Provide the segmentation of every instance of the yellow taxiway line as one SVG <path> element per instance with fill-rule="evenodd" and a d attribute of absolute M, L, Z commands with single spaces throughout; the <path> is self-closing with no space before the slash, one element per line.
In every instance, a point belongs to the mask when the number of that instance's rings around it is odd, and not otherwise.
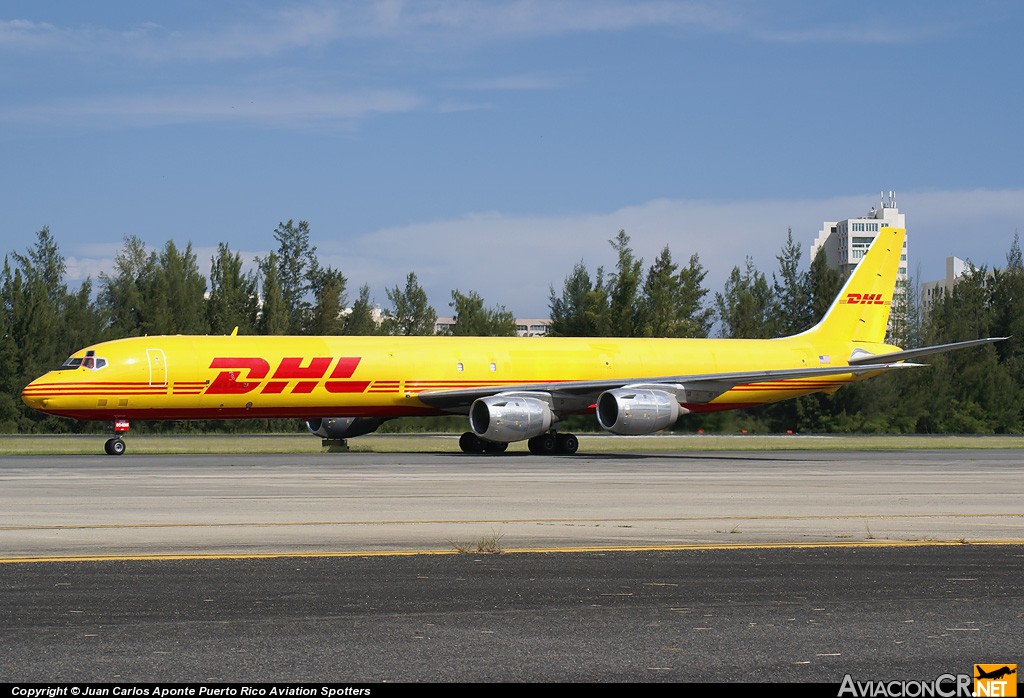
<path fill-rule="evenodd" d="M 503 549 L 499 552 L 448 549 L 444 550 L 317 551 L 294 552 L 161 554 L 117 554 L 74 556 L 21 556 L 0 558 L 0 564 L 101 562 L 110 561 L 181 561 L 250 560 L 287 558 L 403 557 L 421 555 L 488 555 L 646 552 L 761 550 L 831 548 L 947 547 L 962 546 L 1024 546 L 1023 540 L 959 540 L 953 541 L 921 540 L 916 541 L 805 542 L 793 543 L 706 544 L 653 545 L 647 546 L 603 545 L 542 548 L 517 548 Z"/>

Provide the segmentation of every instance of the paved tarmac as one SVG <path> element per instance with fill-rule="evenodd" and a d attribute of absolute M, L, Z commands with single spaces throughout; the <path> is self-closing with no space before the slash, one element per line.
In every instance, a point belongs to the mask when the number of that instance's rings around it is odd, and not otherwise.
<path fill-rule="evenodd" d="M 1024 584 L 1024 472 L 1019 451 L 913 451 L 898 452 L 665 453 L 555 457 L 424 454 L 338 454 L 275 456 L 14 457 L 0 463 L 0 681 L 312 681 L 807 681 L 932 680 L 942 673 L 970 673 L 974 663 L 1019 663 Z M 477 548 L 501 548 L 502 555 L 477 553 Z"/>
<path fill-rule="evenodd" d="M 1024 539 L 1024 461 L 1021 451 L 912 451 L 894 452 L 774 452 L 607 454 L 580 457 L 484 456 L 457 454 L 354 454 L 162 456 L 68 456 L 7 458 L 0 465 L 0 557 L 400 551 L 436 551 L 495 542 L 505 550 L 872 541 L 1000 541 Z"/>
<path fill-rule="evenodd" d="M 856 681 L 934 680 L 942 674 L 971 674 L 974 663 L 1021 663 L 1022 547 L 957 545 L 889 548 L 808 549 L 259 559 L 0 564 L 0 682 L 453 682 L 599 681 L 824 682 L 835 686 L 819 694 L 834 696 L 846 673 Z"/>

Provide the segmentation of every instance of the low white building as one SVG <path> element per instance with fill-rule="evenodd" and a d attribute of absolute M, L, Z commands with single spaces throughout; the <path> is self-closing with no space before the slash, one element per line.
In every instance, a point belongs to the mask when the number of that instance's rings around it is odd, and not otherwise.
<path fill-rule="evenodd" d="M 517 335 L 522 337 L 531 336 L 545 336 L 552 321 L 548 318 L 515 318 Z M 449 316 L 441 316 L 437 318 L 435 326 L 435 334 L 445 334 L 453 328 L 456 322 L 455 317 Z"/>
<path fill-rule="evenodd" d="M 958 280 L 970 269 L 970 265 L 965 261 L 954 256 L 948 256 L 946 260 L 946 273 L 944 278 L 939 280 L 921 283 L 920 290 L 922 307 L 927 309 L 941 293 L 950 293 Z"/>

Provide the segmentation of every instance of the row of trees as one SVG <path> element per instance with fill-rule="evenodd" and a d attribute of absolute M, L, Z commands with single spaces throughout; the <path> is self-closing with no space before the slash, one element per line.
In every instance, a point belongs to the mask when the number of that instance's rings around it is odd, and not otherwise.
<path fill-rule="evenodd" d="M 719 336 L 733 338 L 767 338 L 796 333 L 811 326 L 824 314 L 841 286 L 838 272 L 829 267 L 825 254 L 818 255 L 807 272 L 801 271 L 801 250 L 790 232 L 778 258 L 779 268 L 770 281 L 748 257 L 744 268 L 734 267 L 720 293 L 710 303 L 704 281 L 707 273 L 695 253 L 684 267 L 674 261 L 669 246 L 665 246 L 653 264 L 644 272 L 642 259 L 636 258 L 626 231 L 620 231 L 610 243 L 617 255 L 616 268 L 609 273 L 602 266 L 592 275 L 583 263 L 578 263 L 564 282 L 560 296 L 552 287 L 550 292 L 551 334 L 566 336 L 681 337 L 707 337 L 717 323 Z"/>
<path fill-rule="evenodd" d="M 437 316 L 415 274 L 409 272 L 404 284 L 385 290 L 390 305 L 378 324 L 369 286 L 363 285 L 351 305 L 348 301 L 348 280 L 340 270 L 319 264 L 307 221 L 281 223 L 273 234 L 278 247 L 247 271 L 240 255 L 221 242 L 211 261 L 209 282 L 202 274 L 190 242 L 182 249 L 169 240 L 160 251 L 148 249 L 138 237 L 128 236 L 115 258 L 111 273 L 100 273 L 95 288 L 90 278 L 74 289 L 66 283 L 66 262 L 49 228 L 42 228 L 27 251 L 7 254 L 0 279 L 0 432 L 64 431 L 84 427 L 67 420 L 44 416 L 27 409 L 19 399 L 20 391 L 29 381 L 61 363 L 71 352 L 98 341 L 130 336 L 169 334 L 228 334 L 237 327 L 241 334 L 354 335 L 423 335 L 435 333 Z M 457 318 L 451 334 L 515 335 L 513 314 L 503 308 L 487 308 L 478 293 L 453 290 L 451 305 Z"/>
<path fill-rule="evenodd" d="M 21 405 L 20 388 L 82 346 L 111 338 L 149 334 L 227 334 L 237 326 L 242 334 L 426 335 L 435 333 L 437 315 L 413 272 L 401 284 L 386 290 L 388 306 L 377 323 L 369 286 L 363 285 L 349 304 L 349 281 L 340 270 L 320 264 L 307 221 L 287 221 L 273 231 L 277 247 L 248 271 L 240 255 L 221 242 L 211 262 L 210 279 L 203 278 L 190 243 L 181 249 L 171 240 L 160 251 L 150 250 L 138 237 L 127 237 L 110 273 L 69 289 L 64 259 L 51 233 L 44 227 L 27 250 L 6 255 L 0 286 L 0 431 L 55 431 L 82 428 L 69 420 L 42 417 Z M 1019 383 L 1024 363 L 1019 342 L 1024 316 L 1019 300 L 1024 297 L 1024 266 L 1016 239 L 1001 270 L 974 269 L 950 293 L 935 298 L 923 322 L 911 283 L 904 304 L 894 309 L 895 343 L 905 347 L 998 335 L 1015 337 L 994 347 L 936 357 L 933 369 L 885 377 L 848 387 L 831 396 L 814 396 L 749 411 L 685 418 L 680 429 L 780 431 L 1020 432 L 1024 402 Z M 816 323 L 834 299 L 842 280 L 819 254 L 806 271 L 790 230 L 777 258 L 778 268 L 768 277 L 750 260 L 732 270 L 722 290 L 710 297 L 704 282 L 707 273 L 696 254 L 680 265 L 667 245 L 649 267 L 636 255 L 624 230 L 610 241 L 616 257 L 615 268 L 590 270 L 580 261 L 565 278 L 559 293 L 550 287 L 551 334 L 565 336 L 692 337 L 771 337 L 799 332 Z M 451 334 L 492 336 L 516 334 L 513 314 L 503 307 L 488 308 L 478 293 L 455 290 L 449 305 L 456 319 Z M 250 428 L 281 428 L 264 424 Z"/>

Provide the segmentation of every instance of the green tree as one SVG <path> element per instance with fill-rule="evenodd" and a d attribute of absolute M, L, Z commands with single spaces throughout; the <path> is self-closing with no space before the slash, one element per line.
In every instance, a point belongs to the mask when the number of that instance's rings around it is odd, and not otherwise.
<path fill-rule="evenodd" d="M 691 256 L 688 267 L 681 269 L 673 262 L 670 250 L 667 244 L 647 273 L 640 304 L 639 320 L 639 334 L 648 337 L 706 337 L 713 320 L 713 311 L 703 305 L 707 291 L 702 285 L 707 272 L 703 268 L 696 253 Z"/>
<path fill-rule="evenodd" d="M 95 340 L 100 329 L 100 316 L 91 300 L 91 282 L 87 279 L 75 293 L 69 293 L 65 279 L 66 267 L 65 260 L 48 228 L 44 227 L 37 233 L 35 243 L 23 253 L 12 253 L 5 258 L 0 283 L 0 429 L 7 431 L 64 431 L 75 427 L 74 423 L 40 414 L 25 407 L 17 397 L 28 382 L 60 364 L 70 353 Z"/>
<path fill-rule="evenodd" d="M 343 313 L 346 303 L 346 292 L 347 280 L 341 272 L 329 266 L 325 268 L 316 268 L 312 286 L 315 302 L 311 310 L 309 324 L 305 331 L 309 334 L 318 336 L 329 335 L 339 335 L 344 333 L 345 325 L 345 319 Z"/>
<path fill-rule="evenodd" d="M 351 311 L 345 319 L 344 334 L 349 335 L 361 335 L 365 336 L 378 334 L 380 330 L 373 316 L 373 307 L 370 295 L 370 286 L 365 284 L 360 288 L 359 296 L 352 306 Z"/>
<path fill-rule="evenodd" d="M 475 291 L 463 294 L 457 290 L 452 290 L 452 301 L 448 304 L 454 309 L 455 323 L 451 330 L 451 334 L 457 336 L 516 336 L 516 325 L 514 315 L 502 306 L 492 309 L 485 308 L 483 298 Z"/>
<path fill-rule="evenodd" d="M 266 257 L 257 261 L 262 279 L 261 288 L 261 306 L 257 326 L 260 335 L 283 335 L 287 333 L 289 328 L 289 319 L 288 310 L 282 294 L 278 273 L 278 261 L 276 253 L 272 252 Z"/>
<path fill-rule="evenodd" d="M 384 334 L 405 336 L 422 335 L 431 335 L 435 333 L 437 317 L 436 312 L 429 304 L 426 293 L 419 284 L 415 273 L 409 272 L 404 290 L 397 286 L 386 291 L 391 305 L 383 324 Z"/>
<path fill-rule="evenodd" d="M 158 309 L 149 329 L 152 334 L 205 334 L 210 330 L 205 309 L 206 280 L 201 274 L 190 242 L 180 251 L 173 241 L 168 241 L 159 256 L 152 284 L 148 290 L 150 295 L 145 305 Z"/>
<path fill-rule="evenodd" d="M 781 336 L 792 335 L 807 329 L 814 324 L 809 278 L 807 273 L 801 270 L 800 263 L 802 254 L 800 245 L 795 242 L 790 228 L 787 234 L 787 239 L 778 258 L 779 266 L 778 275 L 773 274 L 773 286 L 770 333 L 774 335 Z"/>
<path fill-rule="evenodd" d="M 319 271 L 316 262 L 316 247 L 310 244 L 309 222 L 303 220 L 296 223 L 290 219 L 285 223 L 280 223 L 273 233 L 278 245 L 275 258 L 277 265 L 277 281 L 288 319 L 286 334 L 301 334 L 307 325 L 311 305 L 308 299 Z"/>
<path fill-rule="evenodd" d="M 821 320 L 834 301 L 841 287 L 840 272 L 829 265 L 825 250 L 821 248 L 811 261 L 807 279 L 809 292 L 810 320 L 812 324 Z"/>
<path fill-rule="evenodd" d="M 210 292 L 207 304 L 207 315 L 211 333 L 217 334 L 229 334 L 236 326 L 240 334 L 247 335 L 252 334 L 256 331 L 259 306 L 256 274 L 243 272 L 243 264 L 240 254 L 231 252 L 227 244 L 223 242 L 219 244 L 217 253 L 211 260 Z"/>
<path fill-rule="evenodd" d="M 1007 255 L 1007 264 L 1005 268 L 994 275 L 991 294 L 992 310 L 992 331 L 995 336 L 1006 336 L 1010 339 L 995 345 L 1001 361 L 1005 362 L 1013 375 L 1024 377 L 1024 258 L 1022 258 L 1019 235 L 1015 234 L 1011 247 Z"/>
<path fill-rule="evenodd" d="M 179 334 L 200 334 L 208 331 L 204 297 L 206 288 L 205 278 L 199 273 L 196 257 L 189 243 L 184 250 L 179 250 L 173 241 L 168 241 L 160 254 L 149 251 L 138 236 L 127 236 L 121 250 L 115 258 L 113 276 L 101 273 L 100 303 L 110 320 L 110 332 L 117 337 L 144 335 Z"/>
<path fill-rule="evenodd" d="M 599 268 L 597 272 L 597 285 L 594 284 L 586 267 L 582 261 L 575 265 L 574 269 L 564 281 L 561 296 L 556 296 L 554 286 L 550 287 L 549 303 L 551 324 L 547 333 L 552 336 L 603 336 L 609 323 L 607 311 L 607 294 L 603 286 L 603 269 Z"/>
<path fill-rule="evenodd" d="M 893 296 L 888 330 L 886 339 L 891 344 L 906 348 L 919 346 L 921 341 L 921 326 L 920 307 L 918 293 L 919 284 L 913 276 L 905 280 L 898 280 L 896 290 Z"/>
<path fill-rule="evenodd" d="M 726 283 L 722 293 L 716 293 L 716 303 L 722 336 L 730 338 L 767 338 L 771 336 L 770 318 L 771 306 L 771 294 L 764 274 L 757 270 L 752 259 L 748 256 L 744 272 L 740 271 L 739 267 L 734 267 Z"/>
<path fill-rule="evenodd" d="M 123 247 L 115 257 L 112 276 L 101 271 L 100 277 L 99 302 L 109 320 L 110 333 L 116 337 L 138 336 L 149 332 L 153 313 L 151 308 L 145 307 L 149 289 L 152 285 L 157 261 L 155 253 L 149 252 L 141 239 L 133 235 L 125 236 Z"/>
<path fill-rule="evenodd" d="M 1009 373 L 1007 364 L 1000 363 L 998 350 L 993 345 L 974 350 L 937 355 L 929 358 L 929 379 L 925 387 L 927 398 L 922 405 L 916 427 L 917 431 L 964 433 L 1018 432 L 1021 427 L 1019 378 Z M 951 292 L 939 294 L 932 302 L 923 328 L 925 340 L 929 345 L 992 336 L 997 317 L 993 300 L 997 296 L 996 289 L 1006 272 L 990 275 L 986 269 L 971 267 L 958 280 Z"/>
<path fill-rule="evenodd" d="M 624 230 L 619 230 L 617 236 L 609 242 L 617 254 L 616 271 L 610 276 L 607 290 L 608 302 L 608 325 L 612 336 L 633 337 L 640 335 L 640 328 L 637 321 L 640 307 L 640 290 L 643 283 L 642 265 L 644 261 L 636 257 L 629 245 L 631 239 Z"/>

